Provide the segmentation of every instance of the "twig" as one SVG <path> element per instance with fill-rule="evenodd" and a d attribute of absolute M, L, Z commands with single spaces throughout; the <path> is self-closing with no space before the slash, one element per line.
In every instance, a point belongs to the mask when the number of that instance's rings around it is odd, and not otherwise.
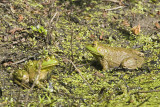
<path fill-rule="evenodd" d="M 72 61 L 66 58 L 63 58 L 64 62 L 65 60 L 69 62 L 73 65 L 76 70 L 80 75 L 85 83 L 87 83 L 88 86 L 92 92 L 93 92 L 93 91 L 90 85 L 85 79 L 81 73 L 81 72 Z M 60 55 L 54 54 L 56 56 L 61 58 L 63 57 L 58 56 Z"/>
<path fill-rule="evenodd" d="M 53 21 L 57 15 L 58 14 L 57 9 L 55 13 L 53 16 L 50 20 L 47 28 L 48 28 L 47 38 L 46 36 L 47 41 L 45 42 L 50 43 L 51 43 L 51 40 L 48 39 L 53 39 L 52 34 L 51 35 L 52 29 L 51 30 L 52 27 L 51 26 Z"/>
<path fill-rule="evenodd" d="M 150 90 L 148 91 L 140 91 L 129 94 L 131 95 L 141 93 L 147 93 L 156 92 L 160 92 L 160 90 Z"/>
<path fill-rule="evenodd" d="M 105 11 L 110 11 L 120 9 L 125 7 L 127 6 L 118 6 L 120 7 L 116 7 L 111 9 L 105 9 Z"/>
<path fill-rule="evenodd" d="M 26 61 L 28 58 L 24 58 L 24 59 L 17 61 L 13 63 L 11 63 L 11 65 L 18 64 Z"/>
<path fill-rule="evenodd" d="M 50 21 L 50 25 L 52 23 L 58 12 L 56 10 L 56 12 Z"/>
<path fill-rule="evenodd" d="M 30 56 L 27 58 L 25 58 L 21 60 L 17 61 L 13 63 L 11 63 L 11 65 L 18 64 L 24 62 L 29 59 L 33 58 L 38 54 L 33 55 L 35 56 Z"/>
<path fill-rule="evenodd" d="M 87 83 L 88 86 L 92 92 L 93 92 L 93 91 L 90 85 L 85 79 L 81 73 L 81 72 L 71 60 L 67 59 L 64 59 L 70 62 L 74 67 L 76 70 L 80 75 L 85 83 Z"/>
<path fill-rule="evenodd" d="M 72 46 L 73 40 L 73 32 L 72 30 L 70 43 L 71 55 L 71 61 L 73 62 L 74 61 L 73 54 L 73 44 Z M 72 71 L 72 64 L 70 64 L 69 71 Z"/>
<path fill-rule="evenodd" d="M 112 2 L 119 3 L 121 1 L 115 0 L 104 0 L 101 2 Z"/>
<path fill-rule="evenodd" d="M 150 95 L 149 97 L 139 104 L 136 106 L 139 107 L 146 102 L 152 97 Z"/>

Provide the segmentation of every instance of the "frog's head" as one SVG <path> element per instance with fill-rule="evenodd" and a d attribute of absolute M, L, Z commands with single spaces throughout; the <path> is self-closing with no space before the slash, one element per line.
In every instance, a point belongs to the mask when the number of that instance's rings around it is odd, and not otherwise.
<path fill-rule="evenodd" d="M 86 46 L 87 50 L 89 50 L 91 54 L 93 54 L 95 56 L 103 56 L 103 50 L 104 52 L 103 48 L 104 47 L 100 45 L 102 44 L 100 44 L 96 41 L 94 41 L 93 44 L 89 45 Z"/>
<path fill-rule="evenodd" d="M 42 69 L 49 69 L 58 64 L 58 62 L 53 55 L 52 56 L 48 56 L 44 59 L 42 61 Z"/>

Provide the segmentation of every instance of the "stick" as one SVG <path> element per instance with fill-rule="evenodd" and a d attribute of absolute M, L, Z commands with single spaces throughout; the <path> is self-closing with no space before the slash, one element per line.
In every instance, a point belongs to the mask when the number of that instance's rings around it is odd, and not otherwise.
<path fill-rule="evenodd" d="M 74 67 L 76 70 L 80 75 L 85 83 L 87 83 L 88 86 L 92 92 L 93 92 L 93 91 L 90 85 L 85 79 L 82 75 L 81 72 L 71 60 L 65 59 L 66 60 L 70 62 Z"/>
<path fill-rule="evenodd" d="M 127 6 L 118 6 L 120 7 L 116 7 L 111 9 L 105 9 L 106 11 L 110 11 L 120 9 L 125 7 Z"/>

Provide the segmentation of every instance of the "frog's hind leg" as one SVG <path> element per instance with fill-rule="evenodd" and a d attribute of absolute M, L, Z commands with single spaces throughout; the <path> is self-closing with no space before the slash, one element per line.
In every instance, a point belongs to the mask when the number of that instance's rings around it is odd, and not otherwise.
<path fill-rule="evenodd" d="M 131 57 L 124 59 L 121 64 L 121 65 L 123 68 L 132 69 L 137 69 L 138 68 L 137 64 L 137 60 L 135 58 Z"/>
<path fill-rule="evenodd" d="M 30 87 L 24 83 L 22 81 L 22 83 L 16 80 L 14 80 L 15 83 L 24 88 L 29 89 Z"/>

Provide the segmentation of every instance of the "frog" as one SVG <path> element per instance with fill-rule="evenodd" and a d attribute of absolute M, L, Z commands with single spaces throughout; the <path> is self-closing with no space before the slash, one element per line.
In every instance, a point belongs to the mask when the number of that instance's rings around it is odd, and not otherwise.
<path fill-rule="evenodd" d="M 131 70 L 141 68 L 144 62 L 144 53 L 141 52 L 131 48 L 115 47 L 113 47 L 109 45 L 100 43 L 101 42 L 95 41 L 92 44 L 86 45 L 86 49 L 99 61 L 102 66 L 103 70 L 102 68 L 103 71 L 115 69 L 113 68 L 122 68 Z"/>
<path fill-rule="evenodd" d="M 39 88 L 41 88 L 45 89 L 41 83 L 42 81 L 46 80 L 48 76 L 54 68 L 55 65 L 58 65 L 58 62 L 54 56 L 54 55 L 50 56 L 46 56 L 46 57 L 39 60 L 30 60 L 27 62 L 25 64 L 23 68 L 20 68 L 13 72 L 12 77 L 13 77 L 13 81 L 19 85 L 20 85 L 25 88 L 31 88 L 26 84 L 32 83 L 32 85 L 35 81 L 35 85 Z"/>

